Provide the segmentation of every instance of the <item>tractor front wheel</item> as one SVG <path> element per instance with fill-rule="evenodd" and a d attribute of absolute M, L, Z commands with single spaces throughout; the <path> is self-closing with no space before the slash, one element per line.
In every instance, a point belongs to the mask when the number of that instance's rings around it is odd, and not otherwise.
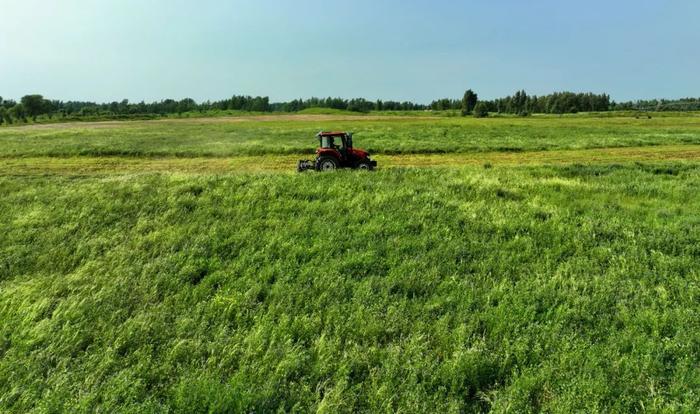
<path fill-rule="evenodd" d="M 367 171 L 372 170 L 372 166 L 371 166 L 370 162 L 366 161 L 360 161 L 357 165 L 357 169 L 361 170 L 365 170 Z"/>
<path fill-rule="evenodd" d="M 316 163 L 316 169 L 319 171 L 335 171 L 338 167 L 338 162 L 335 158 L 331 157 L 323 156 L 325 157 L 319 157 Z"/>

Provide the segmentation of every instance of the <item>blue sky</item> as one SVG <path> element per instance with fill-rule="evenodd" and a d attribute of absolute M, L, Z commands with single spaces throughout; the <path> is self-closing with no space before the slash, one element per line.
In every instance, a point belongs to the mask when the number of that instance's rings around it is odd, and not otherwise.
<path fill-rule="evenodd" d="M 133 101 L 191 97 L 197 100 L 225 98 L 233 94 L 269 95 L 273 101 L 312 96 L 360 97 L 428 102 L 437 97 L 458 97 L 468 87 L 486 98 L 504 96 L 522 88 L 535 95 L 561 90 L 607 92 L 616 100 L 663 97 L 700 96 L 700 0 L 610 0 L 606 1 L 494 0 L 490 1 L 306 0 L 198 0 L 37 0 L 3 1 L 0 8 L 0 96 L 16 99 L 27 93 L 40 93 L 52 98 L 109 101 L 127 98 Z"/>

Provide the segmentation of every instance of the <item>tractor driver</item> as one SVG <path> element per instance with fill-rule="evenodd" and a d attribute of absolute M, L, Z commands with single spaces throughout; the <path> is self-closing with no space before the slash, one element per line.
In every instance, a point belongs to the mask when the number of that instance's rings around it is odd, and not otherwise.
<path fill-rule="evenodd" d="M 343 143 L 343 138 L 341 137 L 336 137 L 335 140 L 337 140 L 338 144 L 336 147 L 336 150 L 338 150 L 344 158 L 347 158 L 347 149 Z"/>

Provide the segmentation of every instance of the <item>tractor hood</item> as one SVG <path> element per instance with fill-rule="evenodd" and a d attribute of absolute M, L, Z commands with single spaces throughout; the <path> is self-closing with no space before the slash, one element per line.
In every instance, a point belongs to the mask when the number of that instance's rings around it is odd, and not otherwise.
<path fill-rule="evenodd" d="M 355 148 L 354 149 L 353 147 L 352 152 L 356 157 L 361 158 L 365 158 L 369 157 L 369 153 L 363 149 Z"/>

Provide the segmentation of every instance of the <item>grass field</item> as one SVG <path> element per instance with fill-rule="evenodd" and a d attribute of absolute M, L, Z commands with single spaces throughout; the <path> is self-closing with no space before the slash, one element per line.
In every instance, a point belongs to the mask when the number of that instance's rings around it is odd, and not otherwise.
<path fill-rule="evenodd" d="M 301 154 L 313 152 L 315 142 L 314 135 L 320 130 L 348 130 L 356 132 L 356 144 L 376 154 L 430 154 L 441 153 L 510 152 L 692 144 L 700 146 L 700 116 L 668 117 L 648 119 L 637 119 L 630 117 L 608 118 L 499 118 L 495 119 L 310 115 L 267 116 L 146 121 L 35 125 L 16 128 L 0 128 L 0 158 L 50 156 L 55 157 L 78 156 L 183 157 L 220 157 L 266 155 Z"/>
<path fill-rule="evenodd" d="M 0 412 L 540 412 L 699 411 L 700 400 L 700 117 L 628 118 L 438 119 L 364 116 L 305 115 L 297 118 L 260 117 L 115 123 L 71 124 L 0 128 L 0 374 Z M 356 144 L 374 150 L 382 168 L 374 173 L 293 174 L 294 162 L 314 147 L 313 133 L 323 128 L 356 130 Z"/>

